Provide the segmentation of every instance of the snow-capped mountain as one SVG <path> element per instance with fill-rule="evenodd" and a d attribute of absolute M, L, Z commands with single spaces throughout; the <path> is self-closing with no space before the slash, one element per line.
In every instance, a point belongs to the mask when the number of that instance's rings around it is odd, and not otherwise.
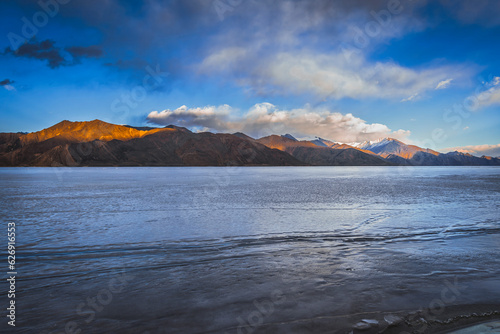
<path fill-rule="evenodd" d="M 387 161 L 383 158 L 371 152 L 365 151 L 343 144 L 336 143 L 331 141 L 316 137 L 316 139 L 310 140 L 297 140 L 295 137 L 287 135 L 271 135 L 255 140 L 259 143 L 272 149 L 277 149 L 288 153 L 300 161 L 310 165 L 331 166 L 379 166 L 392 165 L 392 163 Z"/>
<path fill-rule="evenodd" d="M 357 143 L 342 143 L 318 137 L 311 139 L 297 139 L 290 134 L 279 136 L 270 136 L 259 139 L 257 141 L 271 148 L 276 148 L 291 154 L 299 160 L 314 165 L 374 165 L 381 164 L 380 160 L 396 165 L 415 166 L 425 166 L 500 165 L 500 159 L 489 157 L 477 157 L 467 154 L 456 152 L 441 154 L 433 150 L 406 144 L 394 138 L 381 138 L 377 140 Z M 341 157 L 338 152 L 343 153 Z"/>
<path fill-rule="evenodd" d="M 357 142 L 345 143 L 353 147 L 364 149 L 369 147 L 373 147 L 378 144 L 383 144 L 391 139 L 392 138 L 379 138 L 379 139 L 372 141 Z"/>
<path fill-rule="evenodd" d="M 410 159 L 418 152 L 423 152 L 428 153 L 434 155 L 439 155 L 439 152 L 430 149 L 426 149 L 413 145 L 409 145 L 402 142 L 396 139 L 392 138 L 382 138 L 375 141 L 367 141 L 360 143 L 350 143 L 350 145 L 359 149 L 370 151 L 385 158 L 391 155 L 395 155 L 401 157 L 405 159 Z"/>

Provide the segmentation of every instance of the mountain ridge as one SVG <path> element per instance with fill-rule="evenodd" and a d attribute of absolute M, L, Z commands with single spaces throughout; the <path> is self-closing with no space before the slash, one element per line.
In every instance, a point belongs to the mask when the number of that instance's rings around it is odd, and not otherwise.
<path fill-rule="evenodd" d="M 351 147 L 340 147 L 334 143 L 330 146 L 328 146 L 322 142 L 318 144 L 316 139 L 312 141 L 291 139 L 289 137 L 274 135 L 270 135 L 256 140 L 260 143 L 268 147 L 282 150 L 290 154 L 299 160 L 311 165 L 327 165 L 331 166 L 350 165 L 355 166 L 370 165 L 381 166 L 394 164 L 378 157 L 356 149 Z"/>
<path fill-rule="evenodd" d="M 365 142 L 360 144 L 357 148 L 370 151 L 381 156 L 385 158 L 386 157 L 391 154 L 394 154 L 406 159 L 410 159 L 418 152 L 423 152 L 428 153 L 434 155 L 439 155 L 440 153 L 434 150 L 421 148 L 417 146 L 413 145 L 409 145 L 402 142 L 396 139 L 388 137 L 372 142 Z"/>
<path fill-rule="evenodd" d="M 129 127 L 95 120 L 87 122 L 76 122 L 64 121 L 46 129 L 24 135 L 0 134 L 0 166 L 225 166 L 240 165 L 299 166 L 305 164 L 280 150 L 273 150 L 259 143 L 228 134 L 194 133 L 185 128 L 179 127 L 173 125 L 144 131 Z"/>
<path fill-rule="evenodd" d="M 59 137 L 63 139 L 82 141 L 103 140 L 103 141 L 118 140 L 127 140 L 141 137 L 161 131 L 173 131 L 176 129 L 168 128 L 152 128 L 148 130 L 139 130 L 134 127 L 113 124 L 96 119 L 91 121 L 73 122 L 64 120 L 48 128 L 35 132 L 30 133 L 20 136 L 20 140 L 24 144 L 39 142 L 53 138 Z"/>
<path fill-rule="evenodd" d="M 195 133 L 186 128 L 172 125 L 159 128 L 112 124 L 99 120 L 75 122 L 65 120 L 45 129 L 29 133 L 0 133 L 0 166 L 230 166 L 300 166 L 305 165 L 328 166 L 390 166 L 394 165 L 415 166 L 461 166 L 500 165 L 500 158 L 486 156 L 478 157 L 458 152 L 441 153 L 413 145 L 408 145 L 394 138 L 383 138 L 376 141 L 346 144 L 332 141 L 318 137 L 312 140 L 299 140 L 290 134 L 281 135 L 272 135 L 256 139 L 240 132 L 232 134 L 203 132 Z"/>

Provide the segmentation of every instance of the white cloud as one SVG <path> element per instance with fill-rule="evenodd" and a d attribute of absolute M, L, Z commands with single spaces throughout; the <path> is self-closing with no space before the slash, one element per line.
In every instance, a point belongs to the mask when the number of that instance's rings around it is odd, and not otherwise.
<path fill-rule="evenodd" d="M 493 105 L 500 105 L 500 77 L 495 77 L 489 82 L 485 83 L 485 87 L 490 87 L 486 90 L 477 95 L 476 99 L 477 102 L 476 109 Z"/>
<path fill-rule="evenodd" d="M 483 155 L 496 157 L 500 157 L 500 144 L 492 145 L 487 144 L 483 145 L 474 145 L 459 147 L 447 148 L 440 151 L 447 152 L 451 152 L 456 151 L 464 153 L 468 153 L 472 155 L 481 156 Z"/>
<path fill-rule="evenodd" d="M 470 110 L 475 111 L 489 106 L 500 105 L 500 77 L 493 77 L 492 81 L 486 82 L 482 82 L 484 91 L 478 93 L 476 89 L 476 94 L 470 96 L 465 99 L 470 106 Z"/>
<path fill-rule="evenodd" d="M 4 87 L 4 88 L 9 91 L 16 91 L 15 87 L 11 85 L 7 84 L 2 86 Z"/>
<path fill-rule="evenodd" d="M 351 54 L 347 59 L 342 52 L 325 54 L 314 52 L 286 52 L 272 53 L 262 56 L 257 55 L 256 51 L 249 48 L 245 50 L 238 48 L 230 47 L 216 50 L 205 58 L 199 68 L 201 73 L 210 74 L 225 73 L 236 77 L 239 84 L 261 94 L 312 94 L 320 98 L 353 98 L 357 99 L 370 98 L 400 99 L 419 95 L 426 91 L 431 90 L 444 81 L 454 70 L 450 67 L 418 69 L 412 69 L 401 66 L 393 62 L 382 62 L 372 63 L 368 61 L 360 54 Z"/>
<path fill-rule="evenodd" d="M 450 78 L 439 82 L 435 88 L 435 90 L 438 90 L 448 88 L 450 84 L 453 80 L 454 79 Z"/>
<path fill-rule="evenodd" d="M 409 102 L 414 101 L 418 99 L 419 95 L 420 94 L 416 93 L 412 95 L 407 98 L 402 99 L 400 102 Z"/>
<path fill-rule="evenodd" d="M 469 128 L 469 126 L 466 126 L 462 129 L 464 130 L 468 130 Z"/>
<path fill-rule="evenodd" d="M 213 106 L 208 106 L 201 108 L 189 108 L 184 105 L 174 110 L 164 110 L 160 112 L 156 111 L 150 112 L 147 117 L 148 121 L 156 124 L 167 125 L 173 124 L 178 126 L 191 127 L 201 127 L 201 129 L 220 129 L 221 131 L 225 131 L 225 119 L 229 116 L 229 112 L 233 109 L 227 105 L 222 105 L 217 107 Z"/>
<path fill-rule="evenodd" d="M 385 45 L 395 38 L 402 38 L 406 33 L 424 30 L 431 23 L 417 18 L 424 3 L 414 1 L 404 4 L 404 11 L 381 20 L 380 13 L 387 12 L 388 0 L 336 1 L 321 0 L 309 1 L 287 1 L 257 2 L 259 9 L 254 11 L 249 7 L 252 2 L 242 2 L 240 9 L 245 8 L 244 15 L 250 15 L 251 19 L 243 20 L 244 24 L 225 30 L 207 41 L 202 60 L 193 66 L 197 73 L 210 78 L 214 76 L 243 87 L 245 92 L 265 97 L 306 95 L 310 102 L 327 99 L 387 99 L 398 101 L 413 96 L 425 97 L 425 92 L 445 88 L 451 81 L 451 76 L 456 80 L 463 77 L 469 78 L 475 70 L 471 64 L 456 66 L 435 65 L 405 66 L 391 60 L 372 61 L 372 55 L 380 45 Z M 376 33 L 368 28 L 375 27 Z"/>
<path fill-rule="evenodd" d="M 215 107 L 211 106 L 202 108 L 188 108 L 184 106 L 174 110 L 165 110 L 161 112 L 154 111 L 149 114 L 147 118 L 149 122 L 162 125 L 173 124 L 218 132 L 236 132 L 240 131 L 256 138 L 272 134 L 279 134 L 290 133 L 298 137 L 317 136 L 343 142 L 352 142 L 370 140 L 375 140 L 382 137 L 392 137 L 404 140 L 410 135 L 410 131 L 404 130 L 391 131 L 386 125 L 375 123 L 370 124 L 365 121 L 350 114 L 344 114 L 323 109 L 317 109 L 307 106 L 303 108 L 288 110 L 281 110 L 272 104 L 268 103 L 259 103 L 250 108 L 246 113 L 240 116 L 234 116 L 235 112 L 230 106 L 226 105 Z"/>
<path fill-rule="evenodd" d="M 202 67 L 206 72 L 210 72 L 213 69 L 224 71 L 226 69 L 230 71 L 238 65 L 238 60 L 244 58 L 247 53 L 246 49 L 241 47 L 229 47 L 219 51 L 215 53 L 210 54 L 203 62 Z"/>

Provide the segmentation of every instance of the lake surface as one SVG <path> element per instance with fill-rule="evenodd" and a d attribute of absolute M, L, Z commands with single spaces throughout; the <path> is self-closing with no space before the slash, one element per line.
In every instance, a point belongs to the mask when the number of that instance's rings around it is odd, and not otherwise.
<path fill-rule="evenodd" d="M 325 167 L 130 168 L 0 168 L 2 225 L 15 221 L 17 228 L 17 333 L 160 333 L 368 333 L 435 332 L 500 317 L 500 167 Z M 7 305 L 7 294 L 1 289 L 2 305 Z M 5 318 L 0 329 L 7 328 Z"/>

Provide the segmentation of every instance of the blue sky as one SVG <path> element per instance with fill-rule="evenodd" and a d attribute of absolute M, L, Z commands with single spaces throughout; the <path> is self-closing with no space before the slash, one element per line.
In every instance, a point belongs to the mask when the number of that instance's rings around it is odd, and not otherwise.
<path fill-rule="evenodd" d="M 305 138 L 317 136 L 341 142 L 372 140 L 389 136 L 411 143 L 440 150 L 458 149 L 475 154 L 500 156 L 500 1 L 405 0 L 307 1 L 222 0 L 120 1 L 41 0 L 37 1 L 0 1 L 0 102 L 1 132 L 35 131 L 48 127 L 64 119 L 76 121 L 98 119 L 119 124 L 161 126 L 175 123 L 196 131 L 231 132 L 242 131 L 256 137 L 267 135 L 288 133 Z"/>

